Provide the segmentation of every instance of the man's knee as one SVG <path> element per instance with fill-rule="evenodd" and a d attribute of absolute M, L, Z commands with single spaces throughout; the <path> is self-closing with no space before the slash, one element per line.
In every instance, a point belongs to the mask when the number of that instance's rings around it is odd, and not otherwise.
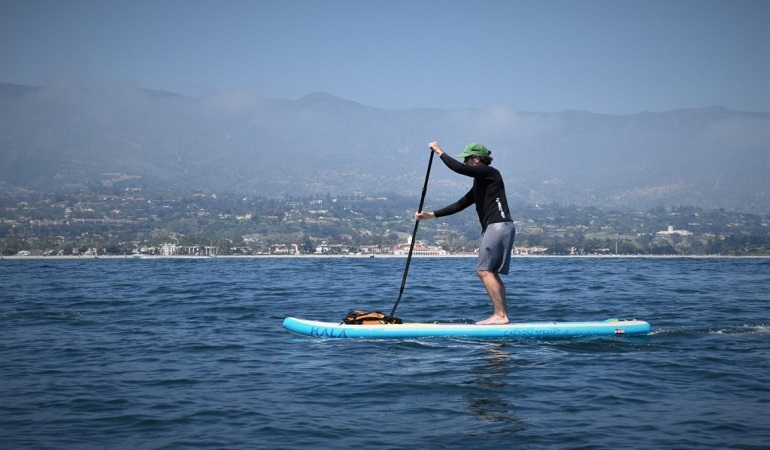
<path fill-rule="evenodd" d="M 478 269 L 476 271 L 477 276 L 482 280 L 487 277 L 490 276 L 494 277 L 494 272 L 488 270 L 484 270 Z"/>

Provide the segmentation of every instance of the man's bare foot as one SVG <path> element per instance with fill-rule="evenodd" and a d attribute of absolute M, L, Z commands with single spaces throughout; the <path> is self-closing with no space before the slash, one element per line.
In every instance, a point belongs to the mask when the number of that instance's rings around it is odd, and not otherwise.
<path fill-rule="evenodd" d="M 501 316 L 493 315 L 487 319 L 477 322 L 477 324 L 482 325 L 501 325 L 508 324 L 509 320 L 507 316 Z"/>

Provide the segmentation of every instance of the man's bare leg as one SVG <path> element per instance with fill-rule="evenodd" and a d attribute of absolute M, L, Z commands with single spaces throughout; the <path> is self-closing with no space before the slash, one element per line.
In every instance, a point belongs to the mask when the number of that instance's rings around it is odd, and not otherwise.
<path fill-rule="evenodd" d="M 506 299 L 505 288 L 499 276 L 496 272 L 489 271 L 477 270 L 477 274 L 482 281 L 489 296 L 492 302 L 494 311 L 492 316 L 484 320 L 477 322 L 477 324 L 505 324 L 509 323 L 509 319 L 507 315 Z"/>

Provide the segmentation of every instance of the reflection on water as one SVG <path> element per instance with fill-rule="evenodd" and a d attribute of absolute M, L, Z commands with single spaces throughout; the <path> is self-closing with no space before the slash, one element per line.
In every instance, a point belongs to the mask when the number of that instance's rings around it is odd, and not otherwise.
<path fill-rule="evenodd" d="M 466 395 L 465 399 L 468 403 L 468 410 L 476 416 L 479 420 L 487 422 L 511 425 L 504 430 L 497 430 L 498 433 L 516 433 L 524 430 L 523 421 L 513 412 L 514 406 L 511 402 L 513 391 L 507 381 L 515 363 L 511 353 L 505 349 L 506 343 L 493 343 L 484 346 L 483 355 L 479 358 L 480 364 L 471 371 L 474 377 L 468 383 L 479 387 Z"/>

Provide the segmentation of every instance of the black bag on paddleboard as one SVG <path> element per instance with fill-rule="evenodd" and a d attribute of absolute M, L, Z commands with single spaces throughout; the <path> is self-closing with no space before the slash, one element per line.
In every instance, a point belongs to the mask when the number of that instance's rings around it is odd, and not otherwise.
<path fill-rule="evenodd" d="M 395 317 L 390 317 L 379 311 L 369 312 L 361 310 L 354 310 L 349 312 L 343 320 L 343 323 L 348 324 L 368 325 L 377 324 L 402 324 L 403 322 L 399 319 Z"/>

